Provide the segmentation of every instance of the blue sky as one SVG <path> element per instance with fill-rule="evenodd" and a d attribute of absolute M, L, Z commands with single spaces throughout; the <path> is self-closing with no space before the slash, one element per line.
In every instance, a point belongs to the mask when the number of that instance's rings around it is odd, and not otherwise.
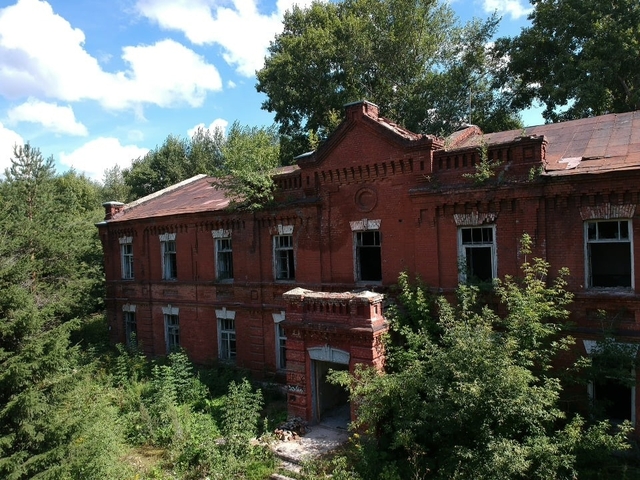
<path fill-rule="evenodd" d="M 13 1 L 0 0 L 0 173 L 9 165 L 13 144 L 28 141 L 46 156 L 54 155 L 58 171 L 74 168 L 97 180 L 102 179 L 104 170 L 117 164 L 124 168 L 133 160 L 163 142 L 169 133 L 185 137 L 199 125 L 208 128 L 225 127 L 235 121 L 248 125 L 271 125 L 273 116 L 260 108 L 264 97 L 255 91 L 255 71 L 261 67 L 270 40 L 281 30 L 283 13 L 294 4 L 307 5 L 311 0 L 24 0 Z M 451 5 L 463 21 L 475 17 L 483 18 L 496 10 L 502 17 L 499 35 L 515 35 L 527 24 L 526 15 L 530 6 L 525 0 L 454 0 Z M 526 124 L 542 123 L 540 116 L 530 112 L 524 118 Z"/>

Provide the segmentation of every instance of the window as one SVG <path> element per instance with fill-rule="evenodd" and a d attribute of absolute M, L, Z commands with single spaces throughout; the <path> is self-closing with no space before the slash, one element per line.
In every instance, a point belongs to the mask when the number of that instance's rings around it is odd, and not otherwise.
<path fill-rule="evenodd" d="M 460 281 L 472 283 L 483 282 L 489 282 L 497 276 L 495 245 L 495 226 L 484 226 L 482 227 L 463 227 L 459 229 Z"/>
<path fill-rule="evenodd" d="M 377 282 L 382 280 L 381 256 L 381 238 L 380 231 L 358 231 L 354 233 L 355 237 L 355 273 L 356 281 L 375 281 Z"/>
<path fill-rule="evenodd" d="M 136 306 L 127 304 L 122 307 L 123 312 L 123 316 L 125 331 L 125 339 L 126 345 L 131 346 L 135 346 L 137 343 L 137 333 L 136 310 Z"/>
<path fill-rule="evenodd" d="M 219 280 L 233 280 L 233 268 L 232 245 L 231 238 L 215 238 L 216 262 L 216 278 Z"/>
<path fill-rule="evenodd" d="M 134 279 L 133 262 L 133 258 L 132 237 L 120 237 L 121 259 L 121 267 L 122 279 Z"/>
<path fill-rule="evenodd" d="M 235 360 L 236 356 L 236 343 L 235 320 L 234 318 L 218 318 L 220 336 L 219 355 L 220 359 L 231 361 Z"/>
<path fill-rule="evenodd" d="M 629 288 L 633 287 L 632 281 L 633 277 L 632 264 L 632 238 L 629 220 L 613 220 L 609 221 L 590 221 L 585 223 L 586 249 L 586 269 L 587 283 L 589 287 L 601 288 L 622 287 Z"/>
<path fill-rule="evenodd" d="M 284 329 L 281 323 L 276 323 L 276 350 L 277 368 L 282 370 L 286 369 L 286 337 Z"/>
<path fill-rule="evenodd" d="M 160 236 L 161 241 L 162 259 L 162 270 L 163 274 L 162 278 L 165 280 L 173 280 L 177 278 L 176 244 L 175 239 L 175 233 L 173 234 L 165 234 Z"/>
<path fill-rule="evenodd" d="M 295 280 L 294 250 L 293 249 L 293 235 L 275 235 L 273 239 L 274 263 L 275 275 L 276 280 Z"/>
<path fill-rule="evenodd" d="M 635 382 L 636 376 L 635 367 L 638 345 L 614 342 L 608 343 L 601 343 L 591 340 L 583 340 L 587 352 L 591 357 L 596 378 L 588 385 L 588 392 L 594 408 L 593 413 L 599 418 L 605 418 L 615 423 L 629 420 L 635 424 L 635 399 L 636 389 Z"/>
<path fill-rule="evenodd" d="M 177 314 L 169 314 L 165 313 L 164 316 L 166 345 L 167 353 L 170 353 L 179 349 L 180 345 L 179 318 Z"/>

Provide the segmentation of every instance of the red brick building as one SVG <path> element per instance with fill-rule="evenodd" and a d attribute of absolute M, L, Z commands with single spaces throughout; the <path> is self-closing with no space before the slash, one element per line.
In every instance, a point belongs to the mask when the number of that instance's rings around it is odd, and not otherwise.
<path fill-rule="evenodd" d="M 380 336 L 386 329 L 382 308 L 382 295 L 404 269 L 445 293 L 453 292 L 459 282 L 471 277 L 482 280 L 518 273 L 522 259 L 517 245 L 524 232 L 533 237 L 534 254 L 549 261 L 553 269 L 570 268 L 569 289 L 577 295 L 572 312 L 580 347 L 589 352 L 603 328 L 597 310 L 607 311 L 618 342 L 637 342 L 640 331 L 640 246 L 640 223 L 636 206 L 640 203 L 640 112 L 612 115 L 485 135 L 473 125 L 446 138 L 412 133 L 379 115 L 378 107 L 365 101 L 347 105 L 345 121 L 317 151 L 297 157 L 297 166 L 282 168 L 276 176 L 278 205 L 255 213 L 228 211 L 225 196 L 211 186 L 208 177 L 199 176 L 127 205 L 108 203 L 105 221 L 98 225 L 104 250 L 107 284 L 106 304 L 113 342 L 124 342 L 133 331 L 149 356 L 164 355 L 177 345 L 185 349 L 195 362 L 206 363 L 216 359 L 233 362 L 260 377 L 271 377 L 288 384 L 290 411 L 315 421 L 342 396 L 323 382 L 327 368 L 353 368 L 358 363 L 383 364 Z M 611 391 L 592 385 L 591 394 L 615 396 L 616 415 L 636 420 L 635 387 Z"/>

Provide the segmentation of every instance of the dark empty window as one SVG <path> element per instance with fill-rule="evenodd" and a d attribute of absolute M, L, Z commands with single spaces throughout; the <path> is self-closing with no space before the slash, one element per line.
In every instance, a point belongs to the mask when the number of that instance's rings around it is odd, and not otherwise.
<path fill-rule="evenodd" d="M 216 240 L 216 258 L 217 280 L 229 280 L 233 279 L 233 266 L 232 245 L 231 238 L 220 238 Z"/>
<path fill-rule="evenodd" d="M 632 286 L 632 273 L 630 224 L 629 220 L 616 220 L 612 221 L 594 221 L 586 223 L 586 243 L 587 247 L 586 256 L 588 283 L 588 287 L 624 287 L 628 288 Z"/>
<path fill-rule="evenodd" d="M 179 323 L 179 319 L 178 315 L 174 314 L 164 314 L 165 326 L 166 341 L 167 353 L 170 353 L 179 349 L 180 345 Z"/>
<path fill-rule="evenodd" d="M 137 342 L 137 327 L 136 316 L 135 311 L 125 311 L 123 312 L 125 327 L 125 334 L 126 344 L 129 346 L 134 346 Z"/>
<path fill-rule="evenodd" d="M 293 235 L 278 235 L 274 237 L 274 271 L 276 280 L 295 280 L 294 250 L 293 249 Z"/>
<path fill-rule="evenodd" d="M 491 281 L 495 276 L 496 272 L 495 263 L 495 252 L 494 229 L 493 225 L 484 227 L 467 227 L 461 228 L 459 234 L 461 263 L 460 267 L 461 273 L 461 281 L 471 282 L 469 283 Z"/>
<path fill-rule="evenodd" d="M 381 256 L 381 237 L 379 231 L 363 231 L 361 232 L 355 232 L 355 237 L 356 281 L 382 281 Z"/>

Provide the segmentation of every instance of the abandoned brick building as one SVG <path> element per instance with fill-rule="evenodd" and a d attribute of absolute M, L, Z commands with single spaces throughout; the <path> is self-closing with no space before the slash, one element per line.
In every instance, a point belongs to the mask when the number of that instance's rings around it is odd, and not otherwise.
<path fill-rule="evenodd" d="M 570 268 L 569 289 L 575 293 L 572 315 L 579 347 L 588 354 L 603 329 L 596 311 L 607 311 L 618 342 L 635 343 L 640 333 L 640 294 L 637 280 L 640 267 L 640 223 L 640 112 L 610 115 L 485 135 L 475 126 L 466 127 L 447 138 L 413 133 L 382 117 L 375 104 L 360 102 L 346 106 L 345 120 L 318 150 L 298 157 L 296 166 L 281 168 L 275 176 L 277 206 L 251 213 L 228 210 L 225 195 L 211 186 L 209 177 L 196 177 L 127 205 L 115 202 L 105 204 L 106 218 L 98 227 L 104 249 L 107 286 L 106 302 L 112 342 L 126 342 L 134 331 L 146 354 L 160 356 L 179 346 L 196 362 L 227 361 L 252 371 L 255 376 L 286 382 L 290 412 L 316 421 L 345 396 L 323 381 L 328 368 L 351 369 L 358 363 L 381 365 L 383 358 L 379 337 L 387 329 L 382 309 L 383 293 L 405 269 L 447 294 L 469 275 L 482 281 L 517 273 L 522 262 L 518 241 L 525 232 L 534 240 L 533 254 L 549 261 L 553 269 Z M 591 384 L 590 395 L 612 397 L 612 416 L 636 421 L 638 408 L 633 387 Z"/>

